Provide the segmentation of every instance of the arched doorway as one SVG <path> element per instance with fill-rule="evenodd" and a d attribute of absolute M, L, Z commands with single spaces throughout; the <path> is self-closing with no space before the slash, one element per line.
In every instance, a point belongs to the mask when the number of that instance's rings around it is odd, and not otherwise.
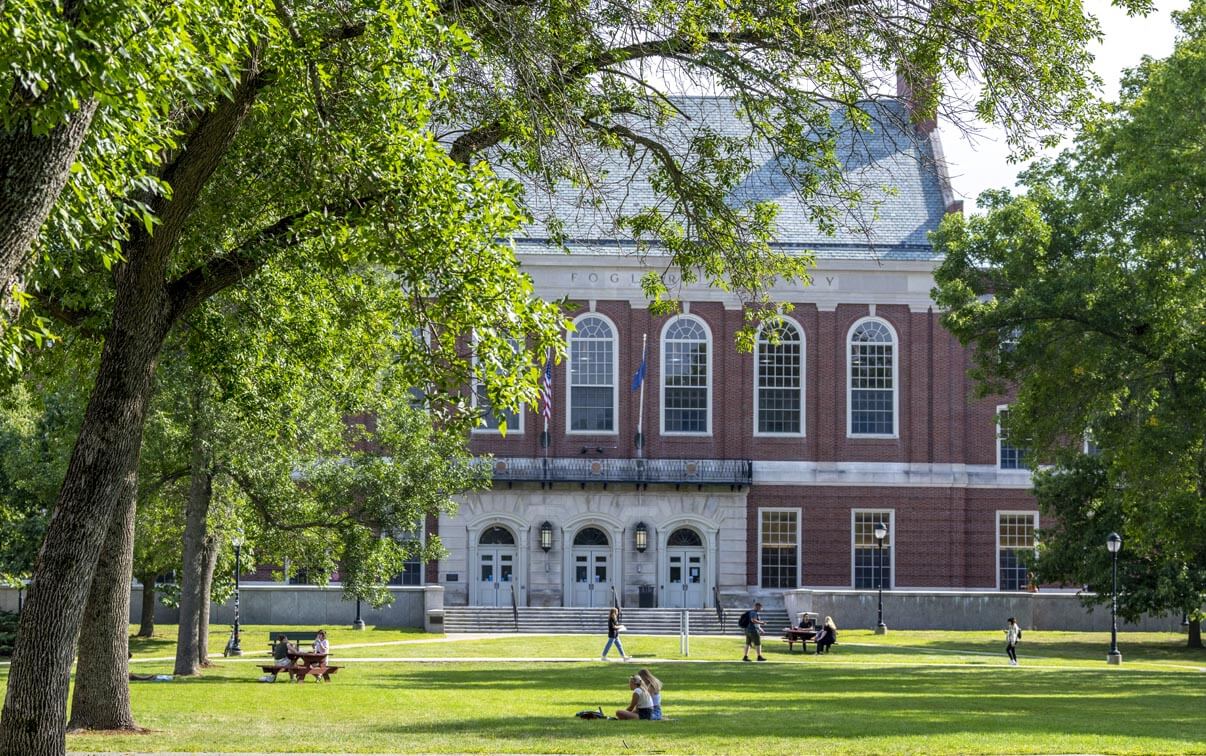
<path fill-rule="evenodd" d="M 475 594 L 472 604 L 480 606 L 509 606 L 511 602 L 511 594 L 515 576 L 517 556 L 516 540 L 512 532 L 504 527 L 496 525 L 485 529 L 479 536 L 477 554 L 477 571 L 474 578 Z"/>
<path fill-rule="evenodd" d="M 702 538 L 694 529 L 684 527 L 674 530 L 668 537 L 665 552 L 667 581 L 664 601 L 666 606 L 674 608 L 696 608 L 705 606 L 706 592 L 705 550 Z"/>
<path fill-rule="evenodd" d="M 572 572 L 573 578 L 572 605 L 588 607 L 605 606 L 609 603 L 608 590 L 610 583 L 610 570 L 611 548 L 609 538 L 604 531 L 596 527 L 589 526 L 580 530 L 574 537 L 572 551 Z"/>

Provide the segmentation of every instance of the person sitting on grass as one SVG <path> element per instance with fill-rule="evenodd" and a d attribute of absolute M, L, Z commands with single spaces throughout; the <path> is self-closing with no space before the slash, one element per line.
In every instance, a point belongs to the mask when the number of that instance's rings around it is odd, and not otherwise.
<path fill-rule="evenodd" d="M 832 645 L 836 642 L 837 632 L 836 625 L 830 616 L 826 616 L 823 626 L 818 632 L 815 639 L 816 650 L 815 654 L 828 653 Z"/>
<path fill-rule="evenodd" d="M 658 721 L 663 719 L 661 703 L 661 695 L 662 685 L 661 681 L 657 678 L 646 668 L 642 668 L 637 673 L 642 679 L 645 689 L 650 693 L 653 708 L 652 719 Z"/>
<path fill-rule="evenodd" d="M 641 675 L 634 675 L 629 678 L 629 685 L 632 692 L 630 703 L 626 709 L 617 710 L 615 718 L 623 720 L 653 720 L 653 703 L 649 692 L 645 688 Z"/>

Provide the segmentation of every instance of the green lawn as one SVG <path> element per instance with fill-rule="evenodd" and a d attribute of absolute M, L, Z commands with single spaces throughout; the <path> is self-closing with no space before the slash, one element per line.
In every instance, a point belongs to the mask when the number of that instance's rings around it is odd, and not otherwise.
<path fill-rule="evenodd" d="M 690 663 L 680 663 L 677 637 L 626 637 L 627 650 L 664 680 L 667 723 L 584 721 L 573 718 L 574 711 L 599 706 L 611 711 L 627 702 L 626 676 L 638 666 L 592 661 L 491 662 L 473 658 L 588 659 L 600 653 L 601 639 L 587 636 L 531 637 L 428 643 L 399 642 L 434 638 L 411 631 L 332 631 L 333 657 L 348 660 L 331 685 L 258 684 L 255 660 L 222 660 L 200 679 L 131 683 L 135 714 L 148 734 L 70 736 L 69 748 L 86 751 L 292 751 L 466 753 L 668 753 L 672 754 L 945 753 L 1206 753 L 1206 653 L 1184 649 L 1184 636 L 1169 634 L 1123 634 L 1124 666 L 1114 669 L 1103 663 L 1109 634 L 1027 633 L 1021 649 L 1022 667 L 1006 667 L 998 633 L 892 633 L 883 638 L 866 631 L 847 631 L 833 654 L 826 657 L 788 653 L 777 641 L 767 641 L 768 664 L 741 664 L 739 641 L 731 638 L 692 638 Z M 146 660 L 171 655 L 171 641 L 164 637 L 138 647 L 135 668 L 139 672 L 170 672 L 171 663 Z M 395 659 L 455 658 L 460 662 L 354 661 L 372 657 Z M 255 628 L 256 647 L 269 628 Z"/>

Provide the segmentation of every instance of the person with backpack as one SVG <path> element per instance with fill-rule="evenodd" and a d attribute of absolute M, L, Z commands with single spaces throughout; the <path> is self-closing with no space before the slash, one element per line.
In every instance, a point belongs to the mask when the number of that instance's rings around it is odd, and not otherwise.
<path fill-rule="evenodd" d="M 749 651 L 751 646 L 756 647 L 757 661 L 762 662 L 766 661 L 761 652 L 761 641 L 762 631 L 761 626 L 765 624 L 759 615 L 763 605 L 759 602 L 755 602 L 752 609 L 743 613 L 739 619 L 738 624 L 745 632 L 745 645 L 743 661 L 750 662 Z"/>
<path fill-rule="evenodd" d="M 1016 647 L 1022 636 L 1022 630 L 1017 624 L 1014 617 L 1010 617 L 1007 621 L 1005 632 L 1007 644 L 1006 649 L 1010 662 L 1010 666 L 1018 666 Z"/>

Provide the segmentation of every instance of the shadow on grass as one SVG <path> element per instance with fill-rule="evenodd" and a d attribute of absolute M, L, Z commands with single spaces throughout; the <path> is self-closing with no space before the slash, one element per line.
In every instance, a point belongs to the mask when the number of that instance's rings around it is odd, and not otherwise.
<path fill-rule="evenodd" d="M 953 654 L 964 653 L 983 653 L 1005 655 L 1003 639 L 989 643 L 979 643 L 964 639 L 925 640 L 907 645 L 876 645 L 876 640 L 859 638 L 837 646 L 838 651 L 874 655 L 920 653 L 931 651 Z M 1062 659 L 1070 661 L 1099 660 L 1104 662 L 1108 649 L 1108 637 L 1097 643 L 1071 640 L 1045 639 L 1035 630 L 1025 635 L 1018 647 L 1019 654 L 1041 658 Z M 1126 643 L 1125 638 L 1120 638 L 1120 646 L 1127 660 L 1136 661 L 1186 662 L 1206 665 L 1206 649 L 1190 648 L 1185 641 L 1145 641 L 1141 643 Z"/>
<path fill-rule="evenodd" d="M 724 739 L 783 737 L 856 739 L 873 732 L 878 738 L 964 735 L 1029 740 L 1049 736 L 1155 738 L 1187 743 L 1186 752 L 1200 750 L 1206 739 L 1206 718 L 1201 717 L 1201 679 L 1200 675 L 1135 672 L 1120 674 L 1115 670 L 1065 672 L 957 670 L 926 668 L 852 670 L 798 669 L 701 665 L 653 670 L 669 683 L 663 694 L 666 713 L 676 721 L 663 724 L 633 723 L 659 729 L 647 731 L 626 723 L 585 723 L 572 718 L 575 711 L 601 706 L 608 714 L 628 703 L 624 675 L 613 669 L 458 669 L 446 667 L 383 674 L 377 683 L 411 689 L 456 689 L 481 698 L 483 709 L 429 723 L 413 722 L 377 726 L 377 732 L 418 734 L 457 731 L 488 733 L 491 739 L 591 738 L 638 732 L 686 742 L 709 737 Z M 565 720 L 496 710 L 507 705 L 502 698 L 492 706 L 486 689 L 536 691 L 564 708 Z"/>

